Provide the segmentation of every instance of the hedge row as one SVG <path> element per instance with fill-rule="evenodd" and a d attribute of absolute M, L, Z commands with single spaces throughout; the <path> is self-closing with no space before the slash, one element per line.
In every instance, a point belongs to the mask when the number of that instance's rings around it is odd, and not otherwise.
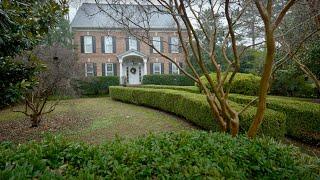
<path fill-rule="evenodd" d="M 250 140 L 242 136 L 235 138 L 225 134 L 194 131 L 195 132 L 167 133 L 156 135 L 152 135 L 128 141 L 116 140 L 103 145 L 94 145 L 73 143 L 59 138 L 49 138 L 40 143 L 30 142 L 26 144 L 16 145 L 5 143 L 0 143 L 0 179 L 312 179 L 319 179 L 319 169 L 320 163 L 319 159 L 303 154 L 296 148 L 280 144 L 268 138 L 259 138 Z"/>
<path fill-rule="evenodd" d="M 267 100 L 267 108 L 272 109 L 276 111 L 284 113 L 286 116 L 286 133 L 287 135 L 295 138 L 310 144 L 314 144 L 315 145 L 320 146 L 320 104 L 313 103 L 293 100 L 286 100 L 278 99 L 275 97 L 269 97 Z M 241 95 L 231 94 L 229 97 L 232 101 L 243 104 L 250 102 L 254 97 Z"/>
<path fill-rule="evenodd" d="M 144 75 L 143 77 L 142 84 L 164 85 L 168 85 L 183 86 L 192 86 L 194 85 L 194 81 L 184 75 L 180 75 L 166 74 L 156 75 L 152 74 L 154 75 Z"/>
<path fill-rule="evenodd" d="M 177 90 L 189 92 L 194 93 L 200 93 L 200 89 L 198 87 L 194 86 L 179 86 L 163 85 L 141 85 L 143 86 L 138 86 L 142 88 L 161 89 L 168 89 Z"/>
<path fill-rule="evenodd" d="M 249 95 L 256 95 L 258 94 L 259 86 L 261 78 L 258 76 L 252 74 L 238 73 L 237 73 L 235 77 L 235 78 L 231 84 L 230 92 L 233 93 Z M 212 89 L 207 80 L 205 77 L 206 76 L 201 76 L 201 81 L 204 82 L 207 87 L 211 90 L 213 90 Z M 217 78 L 216 73 L 211 73 L 210 75 L 214 82 L 215 83 L 217 82 Z M 228 77 L 230 77 L 231 73 L 230 74 L 229 72 Z"/>
<path fill-rule="evenodd" d="M 117 76 L 101 76 L 99 77 L 87 77 L 79 79 L 73 79 L 71 82 L 71 84 L 74 89 L 79 95 L 84 96 L 93 96 L 98 95 L 109 94 L 109 86 L 115 86 L 119 85 L 119 77 Z"/>
<path fill-rule="evenodd" d="M 175 90 L 161 89 L 138 88 L 120 87 L 110 87 L 110 95 L 113 99 L 136 104 L 141 105 L 147 106 L 159 109 L 170 112 L 183 117 L 189 121 L 204 129 L 216 131 L 220 130 L 217 122 L 213 119 L 210 108 L 208 104 L 204 95 Z M 280 138 L 284 137 L 285 129 L 285 118 L 284 114 L 271 110 L 266 111 L 265 119 L 266 119 L 259 130 L 259 135 L 266 135 L 271 136 L 276 138 Z M 248 129 L 250 125 L 256 110 L 254 107 L 250 107 L 249 109 L 240 115 L 240 122 L 241 130 L 244 131 Z M 242 106 L 233 102 L 229 103 L 237 110 L 242 109 Z"/>

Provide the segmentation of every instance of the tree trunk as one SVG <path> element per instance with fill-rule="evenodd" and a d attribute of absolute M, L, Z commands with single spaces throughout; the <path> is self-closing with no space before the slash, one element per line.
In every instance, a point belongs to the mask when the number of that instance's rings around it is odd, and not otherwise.
<path fill-rule="evenodd" d="M 40 123 L 41 119 L 41 115 L 36 114 L 31 116 L 31 120 L 32 124 L 31 127 L 38 127 Z"/>

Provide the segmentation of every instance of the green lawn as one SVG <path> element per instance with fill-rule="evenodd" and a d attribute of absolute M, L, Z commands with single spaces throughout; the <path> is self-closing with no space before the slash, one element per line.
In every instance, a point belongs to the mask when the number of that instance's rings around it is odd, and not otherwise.
<path fill-rule="evenodd" d="M 83 141 L 91 143 L 100 143 L 104 141 L 112 139 L 116 136 L 123 138 L 128 138 L 135 137 L 150 133 L 155 133 L 169 131 L 179 131 L 196 129 L 194 127 L 181 119 L 177 117 L 154 109 L 133 105 L 111 100 L 108 96 L 101 98 L 86 98 L 66 100 L 60 102 L 55 111 L 45 117 L 40 127 L 36 128 L 29 128 L 30 122 L 21 114 L 12 112 L 12 109 L 7 109 L 0 112 L 0 141 L 6 140 L 10 140 L 18 142 L 23 142 L 30 139 L 40 139 L 46 134 L 59 134 L 71 139 Z M 19 110 L 19 107 L 14 108 Z"/>

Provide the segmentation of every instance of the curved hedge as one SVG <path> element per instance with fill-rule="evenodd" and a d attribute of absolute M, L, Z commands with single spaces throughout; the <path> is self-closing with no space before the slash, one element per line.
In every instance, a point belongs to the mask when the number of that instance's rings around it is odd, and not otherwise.
<path fill-rule="evenodd" d="M 153 74 L 151 75 L 144 75 L 143 77 L 142 84 L 164 85 L 168 85 L 183 86 L 192 86 L 194 85 L 194 81 L 186 76 L 184 75 L 165 74 Z"/>
<path fill-rule="evenodd" d="M 200 89 L 198 87 L 194 86 L 180 86 L 164 85 L 141 85 L 143 86 L 138 86 L 142 88 L 161 89 L 168 89 L 177 90 L 189 92 L 194 93 L 200 93 Z"/>
<path fill-rule="evenodd" d="M 286 114 L 286 135 L 287 135 L 313 145 L 320 146 L 320 104 L 313 103 L 301 101 L 291 100 L 290 99 L 286 100 L 278 99 L 275 97 L 268 97 L 267 100 L 267 108 L 275 110 Z M 228 97 L 233 101 L 239 103 L 245 104 L 251 101 L 255 97 L 240 95 L 232 94 Z"/>
<path fill-rule="evenodd" d="M 297 148 L 280 144 L 268 138 L 258 138 L 250 140 L 242 136 L 235 138 L 225 134 L 194 131 L 195 132 L 168 133 L 157 135 L 152 135 L 128 141 L 116 140 L 103 145 L 94 145 L 74 143 L 57 138 L 50 138 L 40 143 L 34 142 L 18 145 L 7 143 L 0 143 L 0 179 L 312 179 L 319 179 L 319 169 L 320 163 L 319 159 L 311 157 L 300 152 Z"/>
<path fill-rule="evenodd" d="M 256 95 L 258 94 L 259 86 L 261 78 L 258 76 L 252 74 L 238 73 L 237 73 L 235 77 L 235 78 L 231 84 L 231 87 L 230 92 L 233 93 L 249 95 Z M 212 89 L 207 80 L 205 77 L 206 76 L 201 76 L 201 81 L 204 82 L 209 89 L 212 90 Z M 216 78 L 217 80 L 216 74 L 217 73 L 211 73 L 210 75 L 216 84 Z M 231 74 L 230 72 L 228 76 L 232 75 Z"/>
<path fill-rule="evenodd" d="M 175 90 L 161 89 L 155 89 L 127 87 L 114 87 L 110 87 L 110 95 L 113 99 L 136 104 L 139 105 L 143 105 L 167 111 L 183 117 L 189 121 L 204 129 L 216 131 L 220 130 L 217 122 L 213 119 L 210 108 L 204 95 Z M 284 137 L 285 131 L 285 114 L 271 110 L 267 110 L 265 114 L 265 120 L 259 130 L 259 134 L 280 138 Z M 248 130 L 257 108 L 251 107 L 240 115 L 240 127 L 242 131 Z M 229 103 L 237 110 L 243 109 L 242 105 L 233 102 Z"/>

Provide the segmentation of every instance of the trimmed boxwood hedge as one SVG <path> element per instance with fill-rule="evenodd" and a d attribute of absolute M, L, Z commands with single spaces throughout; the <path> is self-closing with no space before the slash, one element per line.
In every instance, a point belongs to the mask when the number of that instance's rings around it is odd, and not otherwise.
<path fill-rule="evenodd" d="M 286 135 L 290 136 L 296 139 L 298 139 L 307 143 L 315 145 L 320 146 L 320 104 L 313 103 L 301 101 L 292 100 L 288 99 L 289 100 L 278 99 L 275 97 L 268 97 L 267 100 L 267 108 L 275 110 L 286 114 Z M 228 97 L 233 101 L 239 103 L 245 104 L 251 101 L 255 97 L 240 95 L 232 94 Z"/>
<path fill-rule="evenodd" d="M 143 86 L 138 86 L 142 88 L 161 89 L 168 89 L 177 90 L 189 92 L 194 93 L 200 93 L 200 89 L 198 87 L 194 86 L 180 86 L 164 85 L 141 85 Z"/>
<path fill-rule="evenodd" d="M 163 89 L 136 88 L 132 87 L 114 87 L 110 87 L 110 95 L 113 99 L 135 104 L 148 106 L 170 112 L 183 117 L 189 121 L 204 129 L 216 131 L 220 130 L 217 122 L 213 120 L 210 108 L 204 95 L 182 91 Z M 271 136 L 276 138 L 280 138 L 284 137 L 285 129 L 285 114 L 271 110 L 267 110 L 265 114 L 265 120 L 259 130 L 258 134 L 263 135 Z M 248 129 L 255 114 L 256 108 L 252 107 L 240 115 L 240 121 L 241 131 L 244 131 Z M 233 102 L 229 103 L 237 110 L 242 109 L 242 106 Z"/>
<path fill-rule="evenodd" d="M 46 139 L 42 142 L 30 142 L 26 144 L 16 145 L 9 143 L 0 143 L 0 179 L 312 179 L 319 179 L 320 167 L 320 160 L 301 153 L 297 148 L 280 144 L 270 138 L 258 138 L 250 140 L 242 136 L 235 138 L 225 134 L 194 131 L 195 132 L 166 133 L 148 136 L 128 141 L 116 140 L 103 145 L 80 144 L 53 137 Z"/>
<path fill-rule="evenodd" d="M 94 96 L 98 95 L 109 94 L 109 86 L 115 86 L 119 85 L 119 77 L 117 76 L 100 76 L 98 77 L 87 77 L 79 79 L 73 79 L 71 82 L 72 86 L 76 92 L 80 95 L 85 96 Z"/>
<path fill-rule="evenodd" d="M 188 76 L 182 75 L 166 74 L 162 74 L 158 75 L 152 74 L 154 75 L 144 75 L 143 77 L 142 84 L 164 85 L 168 85 L 183 86 L 192 86 L 194 85 L 194 81 L 187 77 Z"/>
<path fill-rule="evenodd" d="M 235 77 L 235 78 L 231 84 L 231 87 L 230 92 L 233 93 L 249 95 L 256 95 L 258 94 L 259 86 L 261 78 L 258 76 L 251 74 L 241 73 L 237 73 Z M 201 76 L 201 81 L 204 82 L 209 89 L 212 90 L 205 76 Z M 216 82 L 217 76 L 216 78 L 216 73 L 211 73 L 210 75 L 216 84 Z M 231 74 L 230 72 L 228 76 L 232 75 Z"/>

